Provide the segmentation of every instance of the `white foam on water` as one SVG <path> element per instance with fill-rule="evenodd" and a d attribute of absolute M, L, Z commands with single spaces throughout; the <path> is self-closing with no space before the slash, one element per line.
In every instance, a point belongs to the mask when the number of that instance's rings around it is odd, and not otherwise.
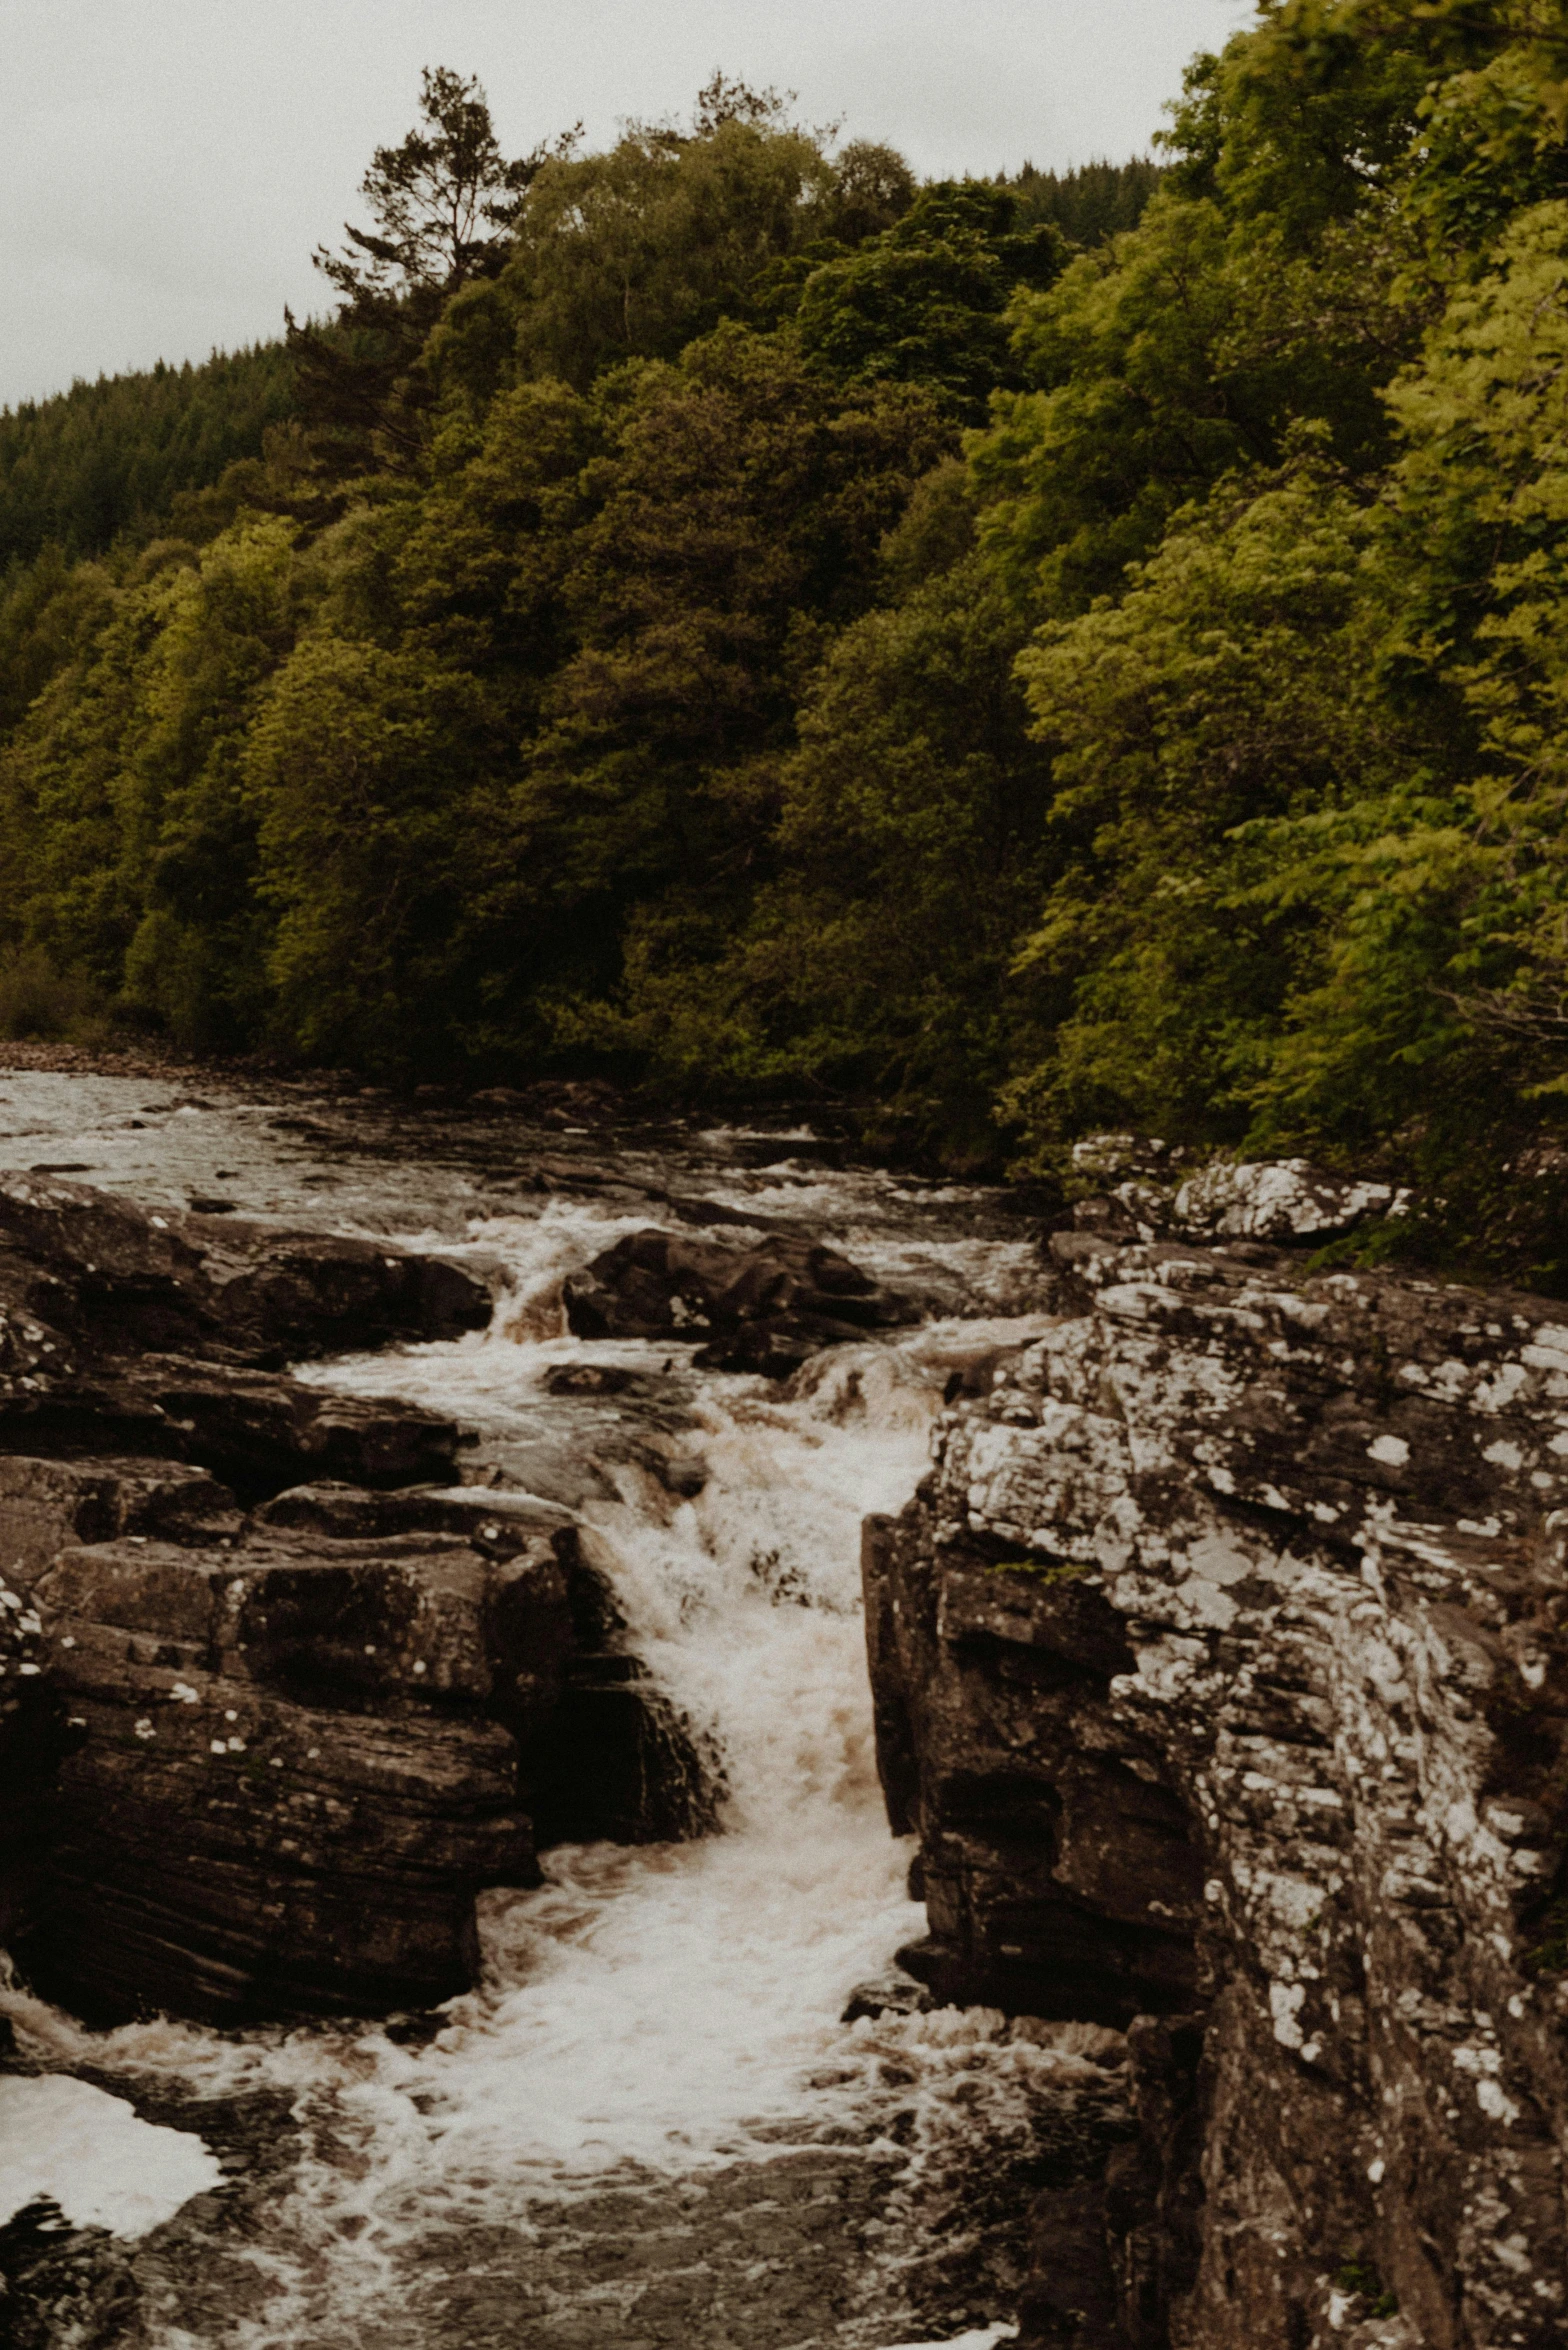
<path fill-rule="evenodd" d="M 888 2346 L 888 2350 L 996 2350 L 996 2345 L 1017 2339 L 1019 2329 L 1015 2325 L 1003 2324 L 979 2330 L 973 2330 L 956 2337 L 947 2337 L 940 2342 L 905 2343 Z"/>
<path fill-rule="evenodd" d="M 678 1500 L 632 1461 L 613 1465 L 617 1497 L 585 1504 L 585 1548 L 612 1580 L 633 1648 L 723 1768 L 722 1834 L 695 1843 L 635 1848 L 596 1846 L 550 1851 L 545 1889 L 484 1897 L 485 1987 L 450 2007 L 451 2024 L 419 2061 L 436 2160 L 495 2179 L 510 2169 L 635 2161 L 687 2165 L 731 2148 L 742 2125 L 798 2114 L 805 2075 L 846 2038 L 839 2020 L 847 1993 L 924 1927 L 923 1910 L 904 1895 L 910 1848 L 890 1838 L 875 1773 L 859 1590 L 859 1527 L 867 1513 L 901 1507 L 923 1472 L 942 1384 L 952 1363 L 1037 1324 L 933 1324 L 898 1342 L 832 1349 L 784 1391 L 761 1379 L 714 1377 L 703 1383 L 677 1450 L 700 1456 L 708 1481 L 696 1500 Z M 495 1434 L 533 1422 L 545 1370 L 566 1357 L 660 1362 L 661 1346 L 529 1339 L 548 1322 L 549 1283 L 617 1223 L 564 1204 L 538 1224 L 486 1227 L 475 1242 L 508 1254 L 514 1300 L 479 1337 L 317 1366 L 307 1375 L 336 1389 L 430 1402 Z"/>
<path fill-rule="evenodd" d="M 362 2027 L 225 2035 L 157 2022 L 96 2036 L 21 1993 L 3 2003 L 48 2056 L 176 2075 L 212 2096 L 263 2086 L 291 2091 L 307 2148 L 286 2215 L 299 2280 L 255 2322 L 236 2317 L 235 2343 L 350 2337 L 359 2313 L 400 2292 L 405 2254 L 427 2230 L 478 2219 L 514 2226 L 532 2198 L 573 2193 L 621 2168 L 677 2173 L 776 2150 L 839 2112 L 862 2139 L 890 2070 L 932 2142 L 975 2127 L 977 2097 L 998 2147 L 1026 2132 L 1040 2086 L 1086 2075 L 1087 2054 L 1019 2033 L 985 2010 L 840 2022 L 847 1994 L 925 1926 L 904 1888 L 911 1848 L 890 1837 L 875 1774 L 859 1590 L 859 1531 L 865 1514 L 902 1507 L 923 1474 L 944 1379 L 956 1364 L 1042 1327 L 1031 1318 L 943 1322 L 819 1356 L 784 1389 L 755 1378 L 711 1376 L 683 1395 L 686 1424 L 636 1433 L 702 1462 L 706 1485 L 682 1500 L 633 1457 L 607 1462 L 599 1496 L 582 1507 L 585 1549 L 612 1579 L 632 1647 L 722 1771 L 721 1833 L 690 1844 L 560 1847 L 544 1855 L 547 1885 L 482 1897 L 483 1984 L 450 2004 L 436 2039 L 417 2049 Z M 562 1278 L 647 1218 L 555 1199 L 538 1215 L 471 1224 L 468 1246 L 505 1262 L 508 1287 L 489 1329 L 455 1341 L 305 1367 L 298 1375 L 338 1391 L 424 1401 L 502 1441 L 561 1411 L 542 1383 L 561 1361 L 590 1360 L 658 1371 L 669 1349 L 640 1341 L 587 1346 L 564 1333 Z M 975 2350 L 1010 2338 L 995 2328 L 962 2339 Z M 865 1183 L 831 1178 L 840 1206 Z"/>
<path fill-rule="evenodd" d="M 972 2330 L 956 2337 L 947 2337 L 938 2342 L 905 2343 L 888 2346 L 888 2350 L 996 2350 L 996 2345 L 1017 2339 L 1019 2329 L 1016 2325 L 1000 2324 L 978 2330 Z"/>
<path fill-rule="evenodd" d="M 118 2237 L 138 2238 L 164 2222 L 192 2198 L 222 2184 L 222 2168 L 197 2135 L 145 2122 L 128 2102 L 86 2082 L 63 2075 L 0 2076 L 0 2222 L 37 2200 L 48 2199 L 75 2225 L 103 2227 Z"/>
<path fill-rule="evenodd" d="M 902 1888 L 910 1854 L 889 1836 L 876 1782 L 859 1611 L 858 1530 L 866 1512 L 901 1505 L 923 1471 L 942 1367 L 929 1347 L 838 1349 L 797 1397 L 738 1377 L 705 1384 L 681 1450 L 700 1454 L 709 1482 L 696 1500 L 679 1501 L 632 1462 L 614 1466 L 619 1496 L 586 1507 L 586 1549 L 612 1579 L 634 1649 L 724 1771 L 723 1834 L 686 1845 L 560 1848 L 545 1856 L 550 1884 L 540 1891 L 490 1894 L 482 1905 L 487 1978 L 420 2061 L 440 2162 L 498 2173 L 523 2164 L 682 2163 L 723 2150 L 743 2123 L 798 2113 L 803 2075 L 835 2039 L 846 1994 L 924 1924 Z M 510 1342 L 506 1317 L 483 1340 L 337 1364 L 314 1375 L 357 1393 L 399 1392 L 500 1429 L 536 1410 L 540 1371 L 568 1349 Z"/>

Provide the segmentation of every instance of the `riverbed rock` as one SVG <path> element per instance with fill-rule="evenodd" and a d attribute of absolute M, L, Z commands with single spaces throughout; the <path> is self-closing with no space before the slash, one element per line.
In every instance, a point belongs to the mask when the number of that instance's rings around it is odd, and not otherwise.
<path fill-rule="evenodd" d="M 115 1454 L 159 1458 L 209 1470 L 248 1504 L 315 1474 L 386 1486 L 454 1476 L 460 1434 L 451 1420 L 413 1405 L 338 1397 L 286 1377 L 279 1366 L 290 1357 L 393 1338 L 449 1336 L 489 1319 L 490 1291 L 460 1267 L 370 1243 L 153 1213 L 84 1185 L 12 1177 L 0 1179 L 0 1452 L 69 1460 Z"/>
<path fill-rule="evenodd" d="M 0 1930 L 40 1989 L 103 2021 L 162 2009 L 231 2022 L 429 2006 L 476 1979 L 475 1893 L 487 1884 L 536 1882 L 535 1834 L 681 1836 L 712 1820 L 712 1786 L 685 1726 L 641 1674 L 578 1551 L 571 1514 L 529 1497 L 460 1488 L 458 1424 L 414 1404 L 337 1395 L 279 1368 L 290 1355 L 475 1328 L 490 1314 L 490 1290 L 465 1268 L 376 1244 L 142 1209 L 84 1186 L 33 1178 L 0 1179 Z"/>
<path fill-rule="evenodd" d="M 0 1175 L 0 1238 L 12 1276 L 38 1310 L 88 1357 L 155 1352 L 219 1352 L 229 1359 L 272 1362 L 406 1339 L 451 1337 L 488 1323 L 493 1303 L 489 1287 L 458 1263 L 355 1237 L 291 1232 L 231 1216 L 149 1212 L 116 1195 L 57 1178 Z"/>
<path fill-rule="evenodd" d="M 1144 2052 L 1143 2141 L 1107 2185 L 1107 2223 L 1126 2342 L 1211 2350 L 1344 2340 L 1440 2350 L 1561 2343 L 1568 2328 L 1562 2165 L 1568 2134 L 1568 1317 L 1550 1301 L 1367 1273 L 1302 1277 L 1300 1258 L 1249 1239 L 1207 1249 L 1070 1232 L 1052 1241 L 1069 1312 L 949 1402 L 930 1479 L 904 1515 L 868 1526 L 865 1581 L 879 1748 L 893 1825 L 918 1828 L 932 1935 L 902 1957 L 941 1997 L 1125 2019 Z M 1044 2273 L 1023 2341 L 1058 2340 Z"/>
<path fill-rule="evenodd" d="M 698 1366 L 786 1377 L 825 1346 L 863 1340 L 868 1331 L 918 1321 L 920 1304 L 887 1290 L 834 1249 L 805 1237 L 773 1235 L 747 1248 L 733 1248 L 650 1227 L 626 1236 L 565 1283 L 563 1295 L 570 1328 L 581 1336 L 701 1340 Z"/>
<path fill-rule="evenodd" d="M 427 2007 L 472 1983 L 477 1966 L 474 1897 L 485 1885 L 537 1883 L 536 1843 L 566 1836 L 637 1841 L 681 1836 L 711 1822 L 712 1794 L 684 1725 L 624 1651 L 565 1515 L 522 1495 L 376 1492 L 330 1483 L 277 1497 L 236 1542 L 182 1545 L 140 1536 L 64 1548 L 36 1585 L 28 1615 L 37 1686 L 71 1725 L 48 1792 L 46 1848 L 15 1940 L 38 1986 L 99 2021 L 161 2009 L 228 2022 Z"/>
<path fill-rule="evenodd" d="M 1350 1232 L 1371 1217 L 1390 1213 L 1398 1195 L 1388 1183 L 1343 1178 L 1300 1159 L 1254 1163 L 1215 1159 L 1181 1183 L 1172 1200 L 1169 1221 L 1172 1231 L 1196 1238 L 1217 1236 L 1287 1243 L 1309 1242 L 1316 1245 Z"/>
<path fill-rule="evenodd" d="M 405 1536 L 320 1549 L 277 1532 L 247 1548 L 197 1549 L 137 1538 L 65 1550 L 37 1587 L 49 1678 L 79 1723 L 83 1738 L 58 1773 L 44 1915 L 21 1955 L 39 1983 L 99 2019 L 151 2010 L 238 2020 L 431 2004 L 473 1980 L 475 1894 L 485 1883 L 528 1882 L 535 1872 L 529 1821 L 519 1807 L 516 1730 L 547 1704 L 565 1647 L 565 1581 L 553 1556 L 491 1565 L 458 1537 Z"/>
<path fill-rule="evenodd" d="M 1412 1194 L 1389 1183 L 1330 1171 L 1304 1158 L 1244 1162 L 1218 1155 L 1195 1165 L 1192 1151 L 1128 1132 L 1089 1136 L 1072 1147 L 1074 1175 L 1104 1181 L 1104 1192 L 1077 1200 L 1068 1220 L 1073 1228 L 1122 1241 L 1176 1239 L 1202 1243 L 1242 1241 L 1316 1249 L 1375 1220 L 1408 1213 Z"/>
<path fill-rule="evenodd" d="M 0 1569 L 13 1588 L 26 1594 L 67 1543 L 104 1541 L 131 1535 L 156 1535 L 167 1541 L 215 1543 L 238 1534 L 244 1521 L 233 1493 L 204 1468 L 157 1457 L 122 1456 L 52 1459 L 0 1454 Z"/>

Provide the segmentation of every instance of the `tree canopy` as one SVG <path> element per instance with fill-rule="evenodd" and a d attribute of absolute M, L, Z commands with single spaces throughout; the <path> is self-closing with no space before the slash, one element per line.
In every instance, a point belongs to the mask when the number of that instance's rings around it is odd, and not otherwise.
<path fill-rule="evenodd" d="M 667 1090 L 858 1101 L 872 1129 L 955 1163 L 1056 1170 L 1086 1127 L 1139 1124 L 1195 1144 L 1304 1149 L 1426 1174 L 1459 1245 L 1479 1248 L 1510 1168 L 1555 1166 L 1568 1086 L 1568 505 L 1562 387 L 1568 336 L 1568 42 L 1531 0 L 1264 0 L 1253 25 L 1192 65 L 1157 159 L 922 184 L 892 150 L 803 128 L 784 99 L 715 77 L 688 118 L 505 157 L 476 83 L 427 73 L 416 130 L 371 160 L 365 225 L 322 262 L 337 314 L 292 330 L 286 350 L 89 388 L 0 421 L 0 1000 L 14 1019 L 151 1024 L 190 1046 L 270 1049 L 401 1077 L 599 1069 Z M 1532 1278 L 1568 1284 L 1557 1210 L 1516 1241 Z"/>

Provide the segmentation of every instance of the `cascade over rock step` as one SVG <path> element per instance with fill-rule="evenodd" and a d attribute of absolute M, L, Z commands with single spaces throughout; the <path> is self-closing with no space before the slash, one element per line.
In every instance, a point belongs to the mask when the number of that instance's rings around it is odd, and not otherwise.
<path fill-rule="evenodd" d="M 0 1190 L 0 1929 L 37 1986 L 99 2022 L 162 2010 L 235 2022 L 430 2006 L 475 1981 L 474 1895 L 486 1885 L 537 1882 L 536 1847 L 561 1837 L 674 1838 L 711 1821 L 711 1776 L 681 1719 L 640 1672 L 598 1575 L 580 1556 L 572 1514 L 529 1496 L 459 1486 L 457 1422 L 413 1404 L 348 1397 L 285 1376 L 284 1359 L 391 1339 L 451 1337 L 489 1321 L 491 1291 L 465 1267 L 389 1245 L 153 1211 L 79 1184 L 6 1176 Z"/>

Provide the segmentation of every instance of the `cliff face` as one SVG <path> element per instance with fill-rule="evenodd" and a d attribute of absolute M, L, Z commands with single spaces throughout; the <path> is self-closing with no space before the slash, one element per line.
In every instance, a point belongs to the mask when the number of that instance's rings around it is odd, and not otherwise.
<path fill-rule="evenodd" d="M 903 1516 L 866 1528 L 868 1631 L 883 1776 L 895 1828 L 917 1827 L 932 1934 L 903 1958 L 940 1996 L 1128 2024 L 1142 2142 L 1112 2159 L 1101 2216 L 1117 2319 L 1093 2317 L 1087 2288 L 1053 2283 L 1049 2208 L 1024 2340 L 1241 2350 L 1347 2342 L 1442 2350 L 1568 2339 L 1562 2158 L 1568 2125 L 1568 1885 L 1568 1312 L 1540 1300 L 1364 1274 L 1302 1278 L 1301 1257 L 1234 1234 L 1247 1215 L 1220 1206 L 1206 1244 L 1126 1237 L 1139 1203 L 1122 1201 L 1053 1240 L 1064 1316 L 1039 1342 L 983 1363 L 949 1399 L 932 1474 Z"/>

